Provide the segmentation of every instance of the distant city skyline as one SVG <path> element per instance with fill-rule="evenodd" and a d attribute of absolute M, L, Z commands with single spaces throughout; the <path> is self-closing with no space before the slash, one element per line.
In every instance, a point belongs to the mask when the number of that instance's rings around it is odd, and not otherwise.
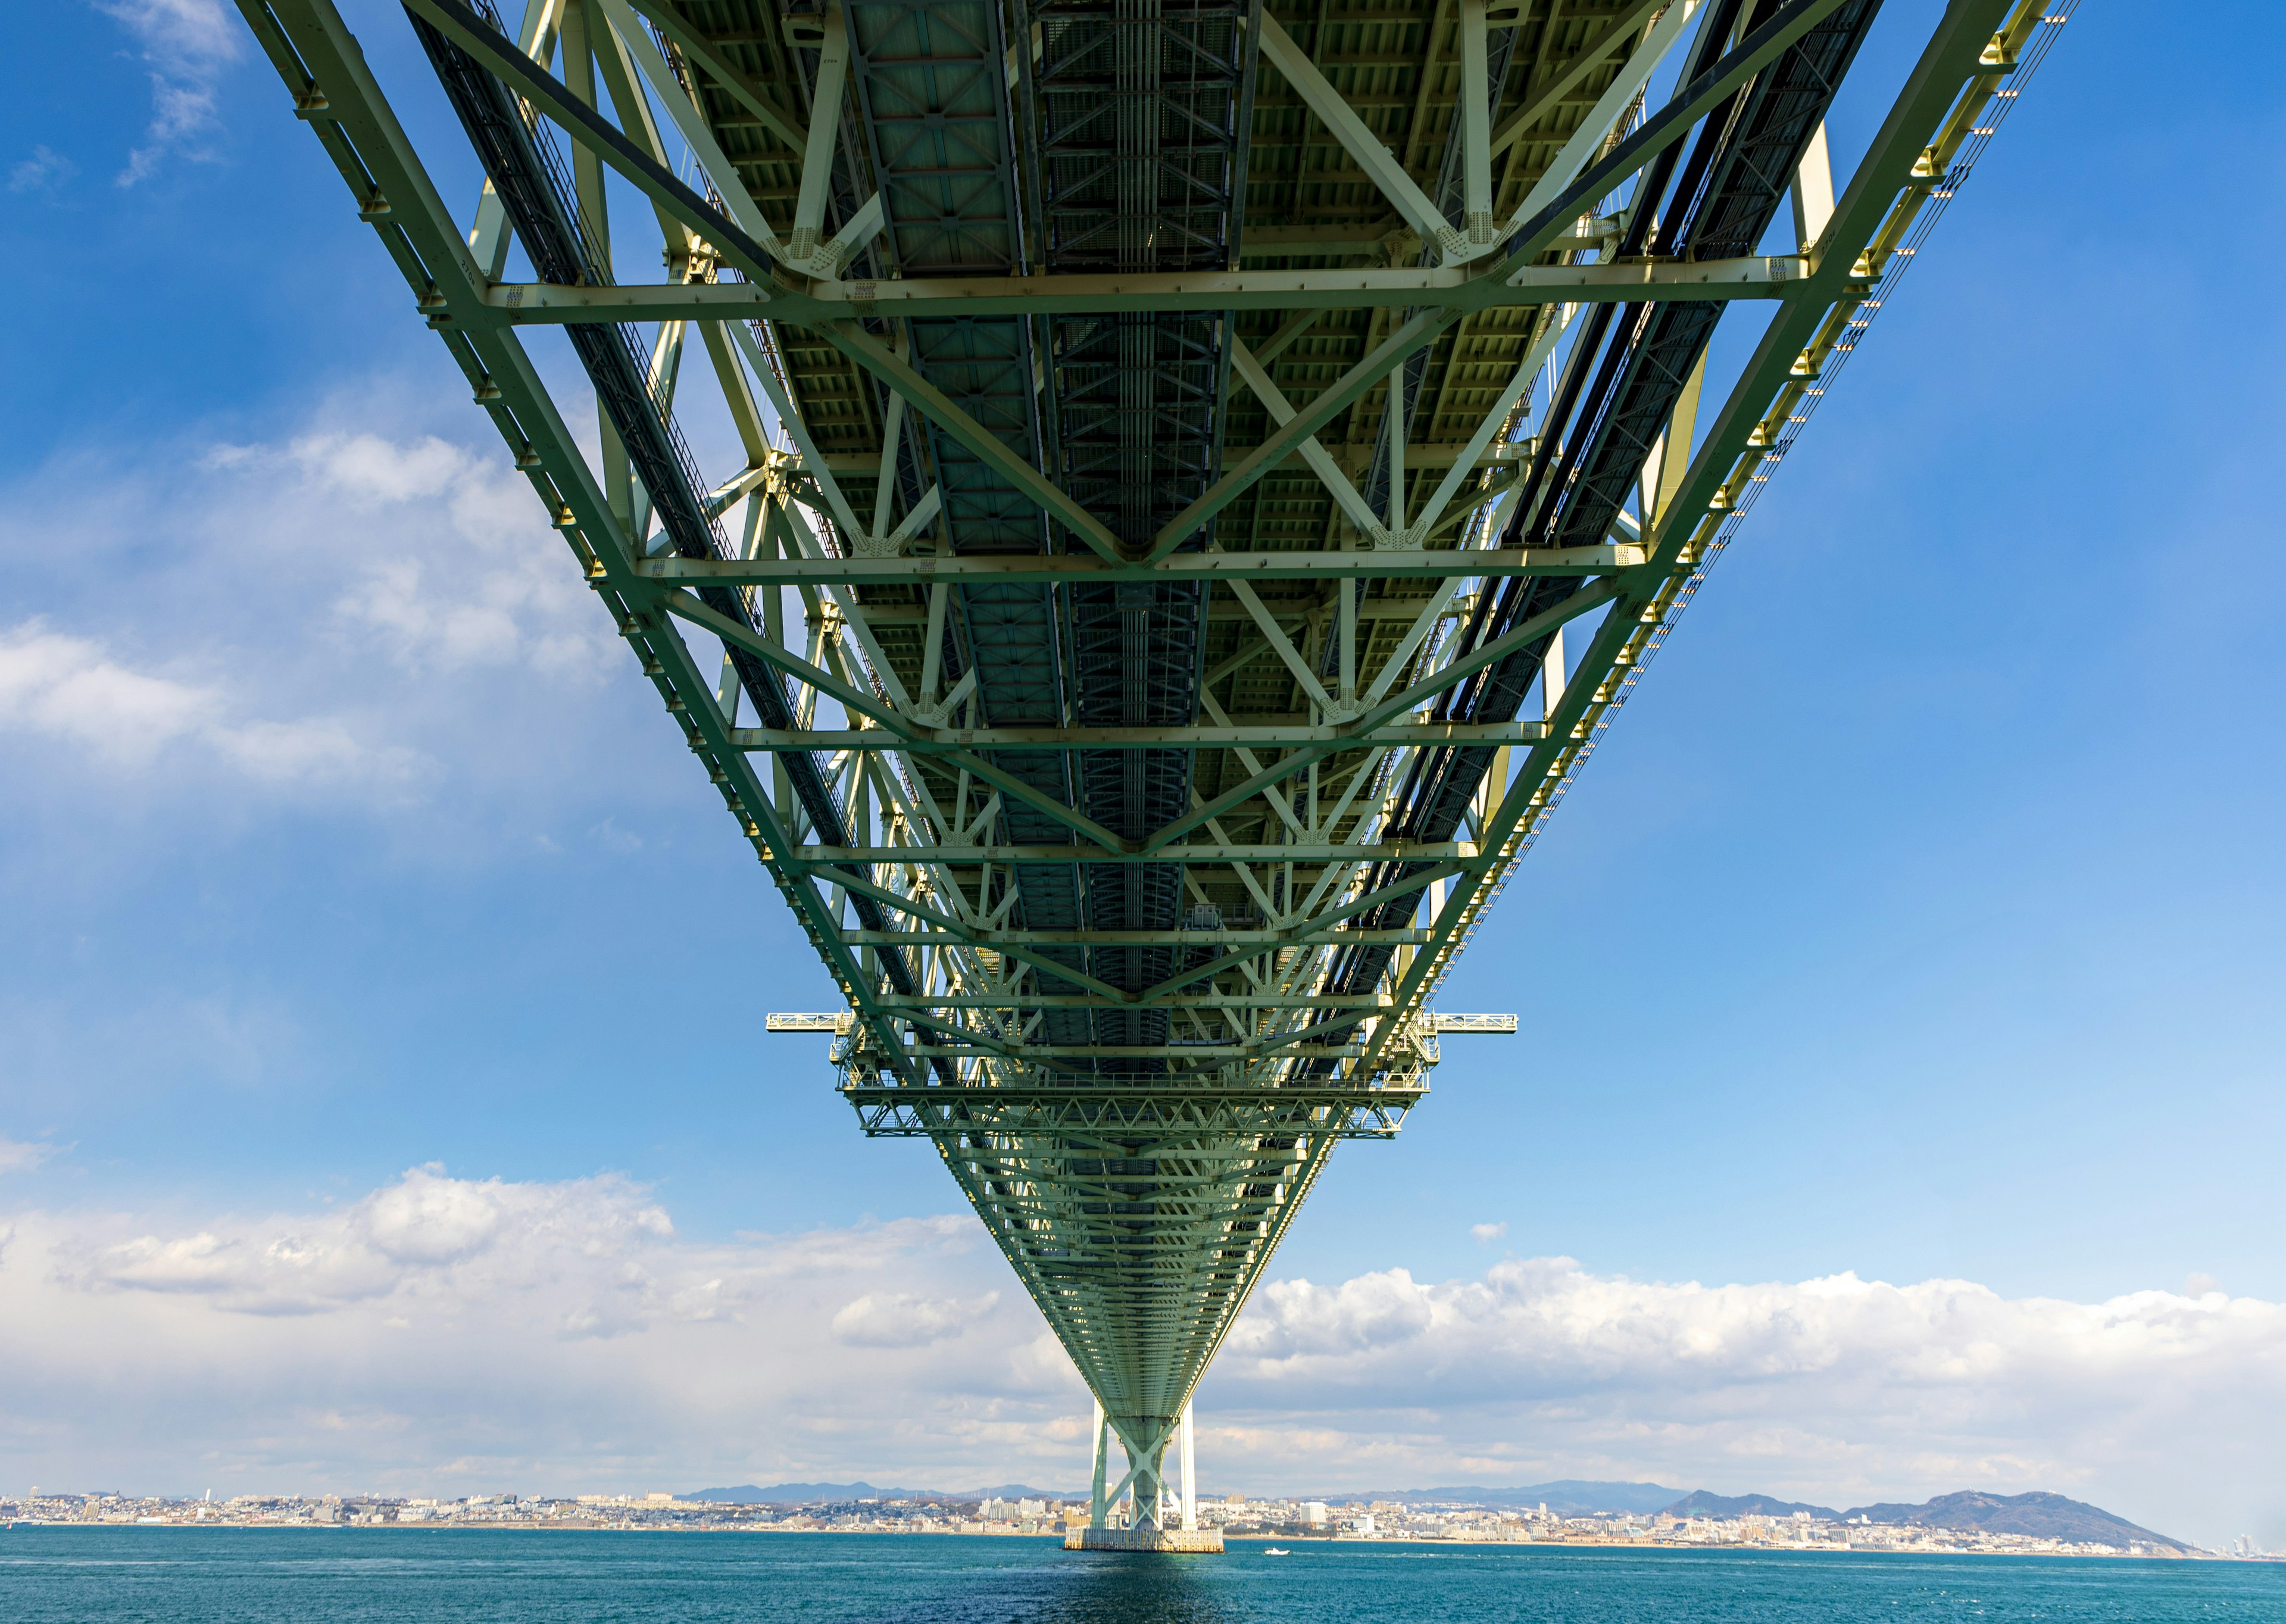
<path fill-rule="evenodd" d="M 1845 1511 L 1770 1503 L 1762 1495 L 1730 1502 L 1698 1492 L 1666 1508 L 1565 1506 L 1455 1492 L 1440 1497 L 1202 1494 L 1184 1517 L 1217 1537 L 1768 1548 L 2036 1555 L 2272 1558 L 2248 1535 L 2210 1549 L 2129 1523 L 2100 1508 L 2048 1494 L 2006 1497 L 1957 1493 L 1920 1505 L 1876 1504 Z M 1089 1495 L 1011 1490 L 954 1495 L 852 1486 L 794 1486 L 824 1494 L 495 1494 L 452 1497 L 238 1495 L 226 1500 L 33 1492 L 28 1499 L 0 1494 L 0 1518 L 43 1525 L 117 1524 L 213 1526 L 456 1527 L 958 1534 L 1058 1534 L 1089 1524 Z M 1549 1489 L 1607 1489 L 1623 1503 L 1646 1485 L 1553 1485 Z"/>
<path fill-rule="evenodd" d="M 831 1003 L 812 955 L 658 720 L 650 695 L 227 5 L 201 0 L 28 8 L 0 73 L 6 279 L 20 311 L 0 452 L 0 1482 L 241 1492 L 632 1492 L 791 1479 L 1079 1483 L 1088 1397 L 926 1147 L 863 1142 L 815 1039 L 762 1037 L 762 1013 Z M 1340 1151 L 1198 1399 L 1201 1480 L 1248 1491 L 1641 1478 L 1848 1505 L 1969 1488 L 2056 1490 L 2181 1537 L 2286 1547 L 2286 759 L 2275 709 L 2286 661 L 2274 596 L 2211 562 L 2269 533 L 2286 327 L 2238 269 L 2277 256 L 2286 18 L 2244 4 L 2213 14 L 2237 50 L 2085 6 L 1563 809 L 1441 998 L 1451 1010 L 1516 1010 L 1523 1034 L 1459 1043 L 1399 1140 Z M 393 0 L 344 0 L 377 72 L 423 129 L 445 117 Z M 2180 248 L 2186 219 L 2234 222 L 2231 256 Z M 666 922 L 687 962 L 639 957 L 634 918 Z M 2196 101 L 2148 93 L 2197 55 Z M 1913 4 L 1866 50 L 1897 51 Z"/>

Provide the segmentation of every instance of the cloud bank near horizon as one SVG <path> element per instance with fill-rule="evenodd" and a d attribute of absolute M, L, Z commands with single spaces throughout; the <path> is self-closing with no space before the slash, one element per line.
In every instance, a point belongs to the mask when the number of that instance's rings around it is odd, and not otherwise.
<path fill-rule="evenodd" d="M 966 1214 L 713 1242 L 685 1238 L 648 1190 L 616 1175 L 547 1183 L 460 1178 L 430 1165 L 343 1206 L 163 1225 L 132 1214 L 23 1210 L 0 1225 L 0 1346 L 15 1399 L 0 1413 L 0 1470 L 17 1486 L 249 1492 L 688 1489 L 706 1483 L 865 1478 L 952 1487 L 1015 1478 L 1063 1487 L 1084 1480 L 1085 1391 L 976 1222 Z M 1425 1283 L 1392 1270 L 1329 1284 L 1278 1278 L 1257 1293 L 1201 1395 L 1201 1462 L 1210 1488 L 1335 1490 L 1609 1477 L 1849 1502 L 1963 1489 L 2054 1488 L 2191 1538 L 2219 1539 L 2277 1513 L 2259 1498 L 2286 1435 L 2286 1305 L 2226 1295 L 2143 1291 L 2097 1304 L 2001 1297 L 1971 1281 L 1829 1279 L 1710 1287 L 1596 1275 L 1567 1258 L 1508 1257 L 1474 1278 Z"/>

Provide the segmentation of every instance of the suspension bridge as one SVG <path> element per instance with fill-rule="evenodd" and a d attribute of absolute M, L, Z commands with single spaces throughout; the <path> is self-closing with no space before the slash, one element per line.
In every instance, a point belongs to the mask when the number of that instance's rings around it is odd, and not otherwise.
<path fill-rule="evenodd" d="M 930 1139 L 1096 1397 L 1090 1547 L 1218 1549 L 1195 1522 L 1192 1395 L 1337 1143 L 1397 1134 L 1452 1034 L 1517 1029 L 1514 1017 L 1438 1014 L 1434 993 L 2070 12 L 2070 0 L 1956 0 L 1917 8 L 1880 85 L 1856 83 L 1880 0 L 406 0 L 382 20 L 418 43 L 426 144 L 483 171 L 481 195 L 446 199 L 333 0 L 237 0 L 289 96 L 470 388 L 845 1002 L 769 1028 L 831 1033 L 840 1088 L 867 1135 Z M 1835 173 L 1825 121 L 1846 84 L 1872 136 L 1847 176 Z M 1745 359 L 1709 374 L 1709 340 L 1729 315 Z M 684 426 L 722 463 L 703 475 Z"/>

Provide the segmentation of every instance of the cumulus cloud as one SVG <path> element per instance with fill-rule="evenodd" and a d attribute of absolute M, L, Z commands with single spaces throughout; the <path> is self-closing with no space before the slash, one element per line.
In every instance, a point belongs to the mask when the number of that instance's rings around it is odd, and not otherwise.
<path fill-rule="evenodd" d="M 2147 1290 L 2097 1304 L 2004 1297 L 1977 1283 L 1943 1279 L 1897 1286 L 1847 1273 L 1799 1282 L 1707 1287 L 1599 1276 L 1563 1257 L 1498 1263 L 1479 1279 L 1430 1283 L 1389 1270 L 1329 1285 L 1292 1279 L 1266 1285 L 1229 1341 L 1218 1377 L 1226 1403 L 1265 1414 L 1346 1411 L 1367 1470 L 1443 1462 L 1470 1481 L 1530 1481 L 1533 1476 L 1648 1476 L 1840 1501 L 1974 1487 L 2048 1487 L 2120 1500 L 2150 1512 L 2163 1482 L 2195 1500 L 2286 1440 L 2286 1305 L 2251 1299 Z"/>
<path fill-rule="evenodd" d="M 1503 1221 L 1495 1223 L 1480 1223 L 1471 1226 L 1470 1234 L 1481 1245 L 1489 1245 L 1505 1237 L 1509 1226 Z"/>
<path fill-rule="evenodd" d="M 242 54 L 239 28 L 219 0 L 96 0 L 97 7 L 122 25 L 136 43 L 150 75 L 154 111 L 142 144 L 130 152 L 126 167 L 114 177 L 119 186 L 132 186 L 155 175 L 170 155 L 209 162 L 213 154 L 206 142 L 217 127 L 215 92 L 222 71 Z"/>
<path fill-rule="evenodd" d="M 0 1408 L 0 1472 L 46 1483 L 88 1472 L 140 1481 L 197 1466 L 218 1484 L 474 1482 L 682 1487 L 762 1474 L 810 1478 L 862 1458 L 966 1481 L 1000 1457 L 1056 1468 L 1086 1400 L 1029 1303 L 1003 1297 L 997 1257 L 971 1217 L 950 1217 L 713 1242 L 683 1237 L 649 1190 L 613 1174 L 551 1182 L 467 1179 L 429 1165 L 332 1210 L 156 1224 L 125 1215 L 17 1211 L 0 1263 L 0 1357 L 17 1401 Z"/>
<path fill-rule="evenodd" d="M 20 1401 L 0 1412 L 0 1471 L 48 1479 L 169 1480 L 191 1461 L 220 1486 L 617 1488 L 863 1476 L 957 1487 L 1007 1478 L 1076 1487 L 1086 1473 L 1085 1391 L 970 1216 L 716 1241 L 683 1235 L 650 1190 L 611 1174 L 549 1183 L 466 1179 L 425 1166 L 334 1210 L 164 1224 L 91 1214 L 15 1212 L 0 1260 L 0 1352 Z M 1395 1269 L 1332 1283 L 1274 1279 L 1256 1294 L 1199 1398 L 1201 1466 L 1210 1486 L 1328 1491 L 1612 1477 L 1849 1503 L 1970 1488 L 2058 1488 L 2191 1538 L 2267 1525 L 2274 1462 L 2286 1437 L 2286 1306 L 2221 1293 L 2140 1292 L 2097 1304 L 2006 1297 L 1970 1281 L 1889 1284 L 1844 1274 L 1803 1281 L 1709 1286 L 1602 1276 L 1565 1258 L 1506 1259 L 1476 1277 L 1427 1283 Z"/>
<path fill-rule="evenodd" d="M 406 1294 L 462 1297 L 529 1289 L 534 1264 L 567 1298 L 548 1309 L 559 1331 L 579 1336 L 642 1328 L 662 1309 L 658 1283 L 638 1260 L 650 1244 L 674 1236 L 666 1214 L 624 1180 L 608 1177 L 550 1185 L 455 1179 L 430 1166 L 417 1169 L 343 1211 L 304 1220 L 167 1238 L 146 1234 L 64 1257 L 60 1277 L 84 1290 L 201 1295 L 223 1311 L 256 1314 L 314 1313 Z"/>
<path fill-rule="evenodd" d="M 850 1345 L 894 1348 L 923 1347 L 960 1335 L 970 1324 L 985 1317 L 997 1305 L 998 1293 L 989 1293 L 971 1301 L 897 1294 L 867 1294 L 849 1303 L 835 1315 L 831 1327 L 837 1340 Z"/>

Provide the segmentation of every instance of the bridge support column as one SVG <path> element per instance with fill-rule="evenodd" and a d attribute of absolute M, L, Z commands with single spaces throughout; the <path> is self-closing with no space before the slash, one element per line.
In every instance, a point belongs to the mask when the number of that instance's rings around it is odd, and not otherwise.
<path fill-rule="evenodd" d="M 1191 1533 L 1197 1528 L 1193 1405 L 1186 1401 L 1181 1419 L 1179 1448 L 1180 1468 L 1181 1528 Z"/>
<path fill-rule="evenodd" d="M 1167 1447 L 1163 1440 L 1153 1452 L 1148 1466 L 1149 1500 L 1148 1518 L 1152 1528 L 1163 1530 L 1167 1525 L 1166 1509 L 1167 1486 L 1164 1472 Z M 1142 1481 L 1139 1478 L 1138 1491 L 1139 1510 L 1141 1505 Z M 1142 1519 L 1139 1517 L 1136 1525 L 1140 1527 Z"/>
<path fill-rule="evenodd" d="M 1089 1526 L 1096 1530 L 1107 1527 L 1106 1485 L 1108 1457 L 1107 1416 L 1100 1399 L 1093 1404 L 1092 1448 L 1093 1455 L 1092 1503 Z"/>

